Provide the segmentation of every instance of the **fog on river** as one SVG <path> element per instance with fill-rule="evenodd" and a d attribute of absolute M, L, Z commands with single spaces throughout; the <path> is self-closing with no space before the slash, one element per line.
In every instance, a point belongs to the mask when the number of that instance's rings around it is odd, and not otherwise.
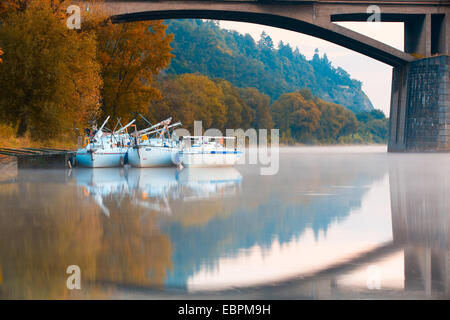
<path fill-rule="evenodd" d="M 238 165 L 233 168 L 114 168 L 51 170 L 18 170 L 14 162 L 5 158 L 0 166 L 0 298 L 68 299 L 73 298 L 180 298 L 188 296 L 204 298 L 367 298 L 449 298 L 450 154 L 388 154 L 385 147 L 362 147 L 281 147 L 279 173 L 271 176 L 261 175 L 258 165 Z M 69 290 L 66 285 L 69 265 L 78 265 L 81 271 L 81 290 Z"/>

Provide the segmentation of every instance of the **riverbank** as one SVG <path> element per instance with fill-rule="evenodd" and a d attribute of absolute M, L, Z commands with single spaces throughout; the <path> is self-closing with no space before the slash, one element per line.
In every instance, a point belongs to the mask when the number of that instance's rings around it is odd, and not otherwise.
<path fill-rule="evenodd" d="M 16 137 L 15 129 L 9 126 L 4 125 L 0 125 L 0 147 L 9 148 L 56 148 L 60 149 L 73 150 L 77 149 L 76 139 L 72 136 L 61 136 L 61 138 L 56 140 L 35 140 L 31 139 L 29 134 L 27 134 L 23 137 Z M 295 144 L 279 142 L 279 146 L 284 148 L 293 147 L 300 147 L 304 148 L 317 147 L 355 147 L 368 146 L 381 147 L 386 146 L 386 144 L 368 143 L 354 144 L 350 143 L 322 144 L 319 143 L 313 144 L 293 143 Z M 268 142 L 269 146 L 270 142 Z"/>
<path fill-rule="evenodd" d="M 29 133 L 22 137 L 18 137 L 16 136 L 14 128 L 4 125 L 0 125 L 0 147 L 9 148 L 51 148 L 66 149 L 73 150 L 77 148 L 76 140 L 73 137 L 63 136 L 59 139 L 53 140 L 35 140 L 31 139 Z"/>

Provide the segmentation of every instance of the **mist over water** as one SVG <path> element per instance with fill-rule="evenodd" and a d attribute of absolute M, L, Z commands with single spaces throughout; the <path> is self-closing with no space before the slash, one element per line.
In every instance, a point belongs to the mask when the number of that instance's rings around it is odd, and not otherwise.
<path fill-rule="evenodd" d="M 150 169 L 123 168 L 55 170 L 17 170 L 13 161 L 0 164 L 0 299 L 136 298 L 182 298 L 188 296 L 204 298 L 292 298 L 296 299 L 387 298 L 449 298 L 450 155 L 446 154 L 388 154 L 385 147 L 303 147 L 299 148 L 280 148 L 280 171 L 275 176 L 262 176 L 257 165 L 239 165 L 234 168 Z M 81 272 L 81 290 L 69 290 L 66 286 L 68 265 L 79 265 Z"/>

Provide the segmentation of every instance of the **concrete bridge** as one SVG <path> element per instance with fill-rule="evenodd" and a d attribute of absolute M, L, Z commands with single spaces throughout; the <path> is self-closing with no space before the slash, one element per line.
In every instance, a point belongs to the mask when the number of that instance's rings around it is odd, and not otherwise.
<path fill-rule="evenodd" d="M 390 117 L 390 127 L 388 148 L 389 152 L 450 152 L 450 1 L 444 0 L 292 0 L 214 0 L 207 1 L 187 0 L 128 0 L 107 0 L 104 6 L 111 15 L 113 21 L 118 23 L 156 19 L 197 18 L 227 20 L 256 23 L 285 29 L 302 33 L 332 42 L 393 66 Z M 371 21 L 378 18 L 383 22 L 404 22 L 404 50 L 402 51 L 334 23 L 346 21 Z"/>

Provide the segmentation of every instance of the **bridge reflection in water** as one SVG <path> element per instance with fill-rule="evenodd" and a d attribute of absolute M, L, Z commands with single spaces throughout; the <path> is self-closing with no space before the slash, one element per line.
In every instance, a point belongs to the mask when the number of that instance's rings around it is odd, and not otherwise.
<path fill-rule="evenodd" d="M 450 211 L 450 162 L 448 156 L 441 154 L 404 158 L 393 154 L 389 168 L 391 194 L 393 231 L 395 244 L 402 247 L 404 251 L 405 277 L 405 290 L 422 291 L 427 295 L 435 293 L 443 294 L 446 298 L 450 298 L 450 257 L 449 253 Z"/>
<path fill-rule="evenodd" d="M 404 298 L 449 298 L 449 179 L 450 163 L 446 154 L 409 155 L 401 154 L 387 154 L 376 149 L 322 148 L 281 150 L 280 171 L 276 176 L 260 176 L 258 168 L 249 166 L 225 169 L 140 169 L 12 170 L 10 166 L 1 168 L 0 199 L 0 298 L 122 298 L 133 297 L 156 298 L 182 298 L 187 296 L 203 298 L 359 298 L 363 297 Z M 83 272 L 83 289 L 75 292 L 65 289 L 65 269 L 72 264 L 78 264 Z M 379 289 L 369 290 L 371 280 L 379 281 Z M 374 280 L 370 270 L 378 271 Z"/>

